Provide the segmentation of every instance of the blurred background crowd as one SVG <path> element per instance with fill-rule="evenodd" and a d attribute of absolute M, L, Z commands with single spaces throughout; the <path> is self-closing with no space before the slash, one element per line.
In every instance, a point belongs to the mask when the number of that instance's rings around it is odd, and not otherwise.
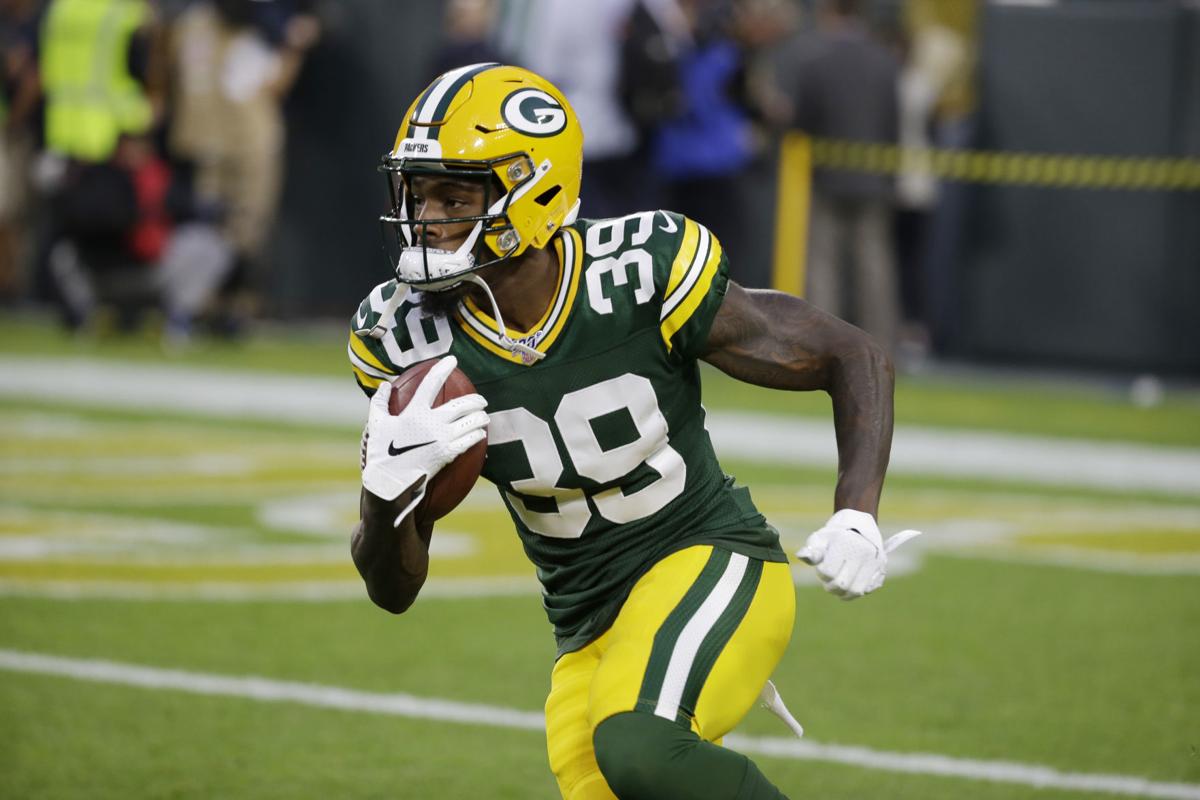
<path fill-rule="evenodd" d="M 130 0 L 5 0 L 2 6 L 4 57 L 3 249 L 0 253 L 0 290 L 7 301 L 47 300 L 56 304 L 68 328 L 87 332 L 103 309 L 119 329 L 134 329 L 149 309 L 160 313 L 166 342 L 186 343 L 201 315 L 220 335 L 239 336 L 259 309 L 265 253 L 283 183 L 285 128 L 283 102 L 300 71 L 305 52 L 318 40 L 321 25 L 303 0 L 266 3 L 234 0 L 176 3 Z"/>
<path fill-rule="evenodd" d="M 242 338 L 257 319 L 343 318 L 368 288 L 389 277 L 375 226 L 385 195 L 374 165 L 391 143 L 407 103 L 436 74 L 460 64 L 496 60 L 528 66 L 564 89 L 586 132 L 582 216 L 603 218 L 662 206 L 709 225 L 727 247 L 735 280 L 751 287 L 788 287 L 874 333 L 911 369 L 937 357 L 1200 374 L 1200 193 L 1184 188 L 1063 188 L 1029 178 L 1011 185 L 940 179 L 923 164 L 902 158 L 895 168 L 781 170 L 781 144 L 795 137 L 898 145 L 908 154 L 935 148 L 1188 159 L 1200 157 L 1200 5 L 1178 0 L 340 0 L 0 0 L 3 94 L 0 109 L 0 297 L 6 308 L 52 308 L 80 335 L 154 328 L 168 347 L 184 346 L 197 335 Z M 806 233 L 800 255 L 782 258 L 776 241 L 797 229 Z M 803 219 L 788 219 L 782 197 L 800 189 Z"/>

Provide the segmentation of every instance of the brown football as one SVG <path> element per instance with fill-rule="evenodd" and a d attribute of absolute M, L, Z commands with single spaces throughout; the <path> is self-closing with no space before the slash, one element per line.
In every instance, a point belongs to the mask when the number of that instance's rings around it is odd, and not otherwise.
<path fill-rule="evenodd" d="M 417 521 L 428 522 L 442 518 L 460 504 L 473 487 L 481 472 L 486 455 L 487 443 L 486 437 L 450 463 L 432 478 L 423 498 L 415 510 Z M 389 402 L 389 412 L 394 415 L 406 407 L 425 375 L 438 361 L 434 359 L 415 364 L 392 381 L 393 390 Z M 475 387 L 465 373 L 455 367 L 432 403 L 435 407 L 455 398 L 474 393 Z"/>

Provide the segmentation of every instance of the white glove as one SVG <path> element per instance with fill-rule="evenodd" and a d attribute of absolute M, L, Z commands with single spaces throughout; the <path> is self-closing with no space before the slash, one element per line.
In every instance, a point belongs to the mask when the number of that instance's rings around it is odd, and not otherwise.
<path fill-rule="evenodd" d="M 372 397 L 364 436 L 362 482 L 368 491 L 386 500 L 392 500 L 424 478 L 423 484 L 411 502 L 396 519 L 397 526 L 423 496 L 429 479 L 457 457 L 486 437 L 487 414 L 482 410 L 487 402 L 480 394 L 472 394 L 453 399 L 437 407 L 431 404 L 458 363 L 455 357 L 447 356 L 432 367 L 420 383 L 407 406 L 398 415 L 392 415 L 388 408 L 392 390 L 390 382 L 383 382 Z"/>
<path fill-rule="evenodd" d="M 919 531 L 905 530 L 891 537 L 884 543 L 873 515 L 847 508 L 836 512 L 823 527 L 810 535 L 805 544 L 797 553 L 797 557 L 815 567 L 819 578 L 827 591 L 846 600 L 855 599 L 882 587 L 886 574 L 887 555 L 905 542 L 919 535 Z"/>

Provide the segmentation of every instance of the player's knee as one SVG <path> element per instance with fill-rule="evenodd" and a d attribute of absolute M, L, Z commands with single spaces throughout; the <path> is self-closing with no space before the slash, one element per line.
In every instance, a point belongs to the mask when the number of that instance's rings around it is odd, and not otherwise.
<path fill-rule="evenodd" d="M 615 715 L 603 721 L 595 730 L 593 742 L 597 763 L 611 790 L 622 800 L 650 800 L 663 796 L 663 781 L 669 781 L 672 759 L 681 745 L 681 736 L 692 738 L 690 734 L 669 721 L 646 713 L 628 712 Z"/>

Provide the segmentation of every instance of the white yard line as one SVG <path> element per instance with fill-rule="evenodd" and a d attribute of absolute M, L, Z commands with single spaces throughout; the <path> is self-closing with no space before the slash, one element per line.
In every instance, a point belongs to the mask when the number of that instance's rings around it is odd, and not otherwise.
<path fill-rule="evenodd" d="M 543 713 L 394 693 L 374 693 L 332 686 L 275 680 L 252 676 L 233 676 L 156 668 L 95 659 L 76 659 L 0 649 L 0 669 L 140 688 L 178 691 L 203 695 L 241 698 L 265 702 L 286 702 L 317 707 L 530 731 L 544 731 Z M 730 735 L 725 742 L 739 751 L 772 757 L 838 763 L 867 769 L 1004 783 L 1036 788 L 1179 800 L 1200 800 L 1200 785 L 1153 781 L 1135 776 L 1068 772 L 1036 764 L 959 758 L 927 753 L 896 753 L 861 747 L 821 744 L 807 740 Z"/>
<path fill-rule="evenodd" d="M 356 427 L 365 420 L 366 402 L 347 374 L 346 380 L 82 359 L 0 356 L 0 397 L 34 399 L 136 411 L 173 411 L 208 416 Z M 1075 440 L 902 426 L 896 429 L 890 467 L 891 473 L 1014 481 L 1116 490 L 1145 490 L 1184 495 L 1200 495 L 1200 449 Z M 790 465 L 832 467 L 837 463 L 832 421 L 736 412 L 712 412 L 707 425 L 722 458 Z"/>

